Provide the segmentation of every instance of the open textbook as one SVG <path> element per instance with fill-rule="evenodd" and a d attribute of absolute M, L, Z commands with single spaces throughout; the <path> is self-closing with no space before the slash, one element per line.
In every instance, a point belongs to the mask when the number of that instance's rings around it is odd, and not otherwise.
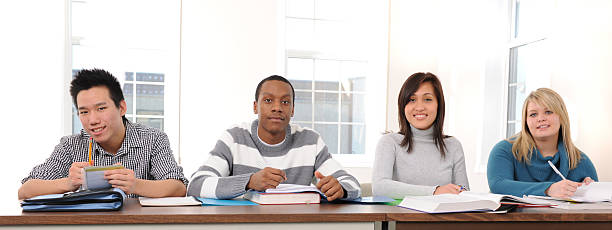
<path fill-rule="evenodd" d="M 398 206 L 424 212 L 431 213 L 469 212 L 476 211 L 494 211 L 501 207 L 503 203 L 518 205 L 520 204 L 525 206 L 538 205 L 549 206 L 550 202 L 537 199 L 525 198 L 516 197 L 516 196 L 487 193 L 481 193 L 467 191 L 457 194 L 444 194 L 428 196 L 406 196 Z"/>
<path fill-rule="evenodd" d="M 556 198 L 545 196 L 539 196 L 529 195 L 528 197 L 532 198 L 554 200 L 560 200 L 576 202 L 608 202 L 612 201 L 612 182 L 593 182 L 588 185 L 584 185 L 579 187 L 573 196 L 568 199 L 564 199 Z"/>

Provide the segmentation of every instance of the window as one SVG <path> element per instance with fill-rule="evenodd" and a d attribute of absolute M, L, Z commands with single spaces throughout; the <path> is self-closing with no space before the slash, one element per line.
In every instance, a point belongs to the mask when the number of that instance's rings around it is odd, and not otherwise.
<path fill-rule="evenodd" d="M 126 116 L 129 119 L 136 122 L 163 130 L 164 114 L 164 73 L 153 73 L 125 72 L 125 82 L 123 86 L 124 97 L 128 106 Z"/>
<path fill-rule="evenodd" d="M 386 82 L 386 70 L 380 76 L 371 73 L 378 73 L 372 59 L 381 57 L 372 55 L 372 50 L 378 49 L 370 41 L 384 36 L 376 35 L 372 28 L 374 19 L 367 17 L 373 14 L 370 1 L 308 0 L 288 0 L 285 22 L 286 26 L 286 75 L 296 90 L 295 113 L 292 122 L 301 126 L 312 128 L 321 134 L 331 153 L 344 155 L 351 154 L 365 155 L 373 153 L 373 148 L 379 137 L 365 138 L 369 133 L 381 133 L 384 129 L 384 105 L 381 111 L 369 110 L 373 104 L 368 102 L 366 98 L 378 98 L 378 95 L 384 95 L 381 104 L 385 104 L 386 88 L 376 84 L 368 84 L 373 81 Z M 378 121 L 368 119 L 378 116 Z"/>
<path fill-rule="evenodd" d="M 549 0 L 542 1 L 536 0 L 514 0 L 512 10 L 513 19 L 511 22 L 511 35 L 509 47 L 509 63 L 508 86 L 507 90 L 508 94 L 506 136 L 509 137 L 515 134 L 521 130 L 521 123 L 523 102 L 530 92 L 538 88 L 545 87 L 550 87 L 550 77 L 551 73 L 548 61 L 548 33 L 546 29 L 550 26 L 549 20 L 553 7 L 553 1 Z"/>

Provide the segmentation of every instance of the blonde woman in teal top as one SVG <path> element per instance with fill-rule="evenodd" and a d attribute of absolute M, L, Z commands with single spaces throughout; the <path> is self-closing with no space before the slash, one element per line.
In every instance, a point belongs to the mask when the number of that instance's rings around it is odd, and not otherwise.
<path fill-rule="evenodd" d="M 578 187 L 598 180 L 596 171 L 590 159 L 575 146 L 571 139 L 568 113 L 562 98 L 553 90 L 545 88 L 540 88 L 530 94 L 525 100 L 522 111 L 522 130 L 514 136 L 495 145 L 490 154 L 487 169 L 487 176 L 490 189 L 492 193 L 507 194 L 519 196 L 526 195 L 538 195 L 565 198 L 572 197 Z M 553 170 L 548 161 L 552 162 L 565 178 L 565 180 Z"/>

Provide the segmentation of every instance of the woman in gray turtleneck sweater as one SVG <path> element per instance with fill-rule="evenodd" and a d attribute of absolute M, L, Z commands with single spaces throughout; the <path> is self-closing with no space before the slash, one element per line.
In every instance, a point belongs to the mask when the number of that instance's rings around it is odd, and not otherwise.
<path fill-rule="evenodd" d="M 433 73 L 415 73 L 408 78 L 403 85 L 398 98 L 400 131 L 396 133 L 390 133 L 383 136 L 377 145 L 373 170 L 373 194 L 387 196 L 396 199 L 400 199 L 407 195 L 428 195 L 448 193 L 456 194 L 469 188 L 463 151 L 460 142 L 455 138 L 443 134 L 444 108 L 444 97 L 440 81 Z"/>

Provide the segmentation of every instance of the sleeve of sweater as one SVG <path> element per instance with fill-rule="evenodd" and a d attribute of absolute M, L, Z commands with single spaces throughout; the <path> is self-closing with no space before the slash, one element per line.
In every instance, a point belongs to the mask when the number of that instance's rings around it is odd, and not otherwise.
<path fill-rule="evenodd" d="M 530 195 L 535 195 L 546 196 L 545 191 L 554 182 L 531 182 L 519 181 L 515 179 L 514 174 L 515 167 L 519 167 L 520 162 L 517 161 L 512 153 L 512 144 L 505 139 L 494 146 L 489 156 L 487 167 L 487 176 L 489 187 L 492 193 L 513 195 L 517 196 Z"/>
<path fill-rule="evenodd" d="M 454 158 L 453 165 L 453 174 L 452 183 L 458 185 L 465 186 L 469 191 L 469 181 L 467 175 L 466 169 L 465 158 L 462 146 L 460 142 L 456 138 L 450 137 L 453 139 L 447 143 L 452 143 L 448 151 L 447 155 L 453 154 Z"/>
<path fill-rule="evenodd" d="M 206 162 L 193 174 L 187 189 L 187 196 L 194 196 L 219 199 L 230 199 L 241 195 L 246 192 L 246 187 L 252 174 L 231 175 L 233 163 L 232 151 L 230 147 L 234 142 L 232 136 L 226 131 L 210 153 L 210 155 Z"/>
<path fill-rule="evenodd" d="M 393 139 L 392 134 L 387 134 L 380 139 L 376 149 L 373 170 L 372 182 L 373 180 L 372 189 L 373 195 L 380 195 L 390 197 L 396 199 L 401 199 L 408 195 L 431 195 L 434 193 L 436 186 L 429 186 L 410 184 L 405 183 L 393 180 L 392 177 L 393 174 L 396 154 L 400 152 L 404 151 Z M 411 173 L 409 172 L 401 172 L 404 173 Z"/>
<path fill-rule="evenodd" d="M 342 187 L 345 191 L 345 197 L 341 199 L 351 200 L 361 197 L 361 188 L 359 183 L 357 179 L 344 170 L 340 164 L 332 158 L 330 152 L 329 154 L 328 148 L 320 136 L 319 135 L 317 142 L 317 148 L 318 153 L 315 160 L 314 170 L 319 172 L 326 176 L 330 175 L 337 179 Z M 318 179 L 315 180 L 318 182 Z"/>

